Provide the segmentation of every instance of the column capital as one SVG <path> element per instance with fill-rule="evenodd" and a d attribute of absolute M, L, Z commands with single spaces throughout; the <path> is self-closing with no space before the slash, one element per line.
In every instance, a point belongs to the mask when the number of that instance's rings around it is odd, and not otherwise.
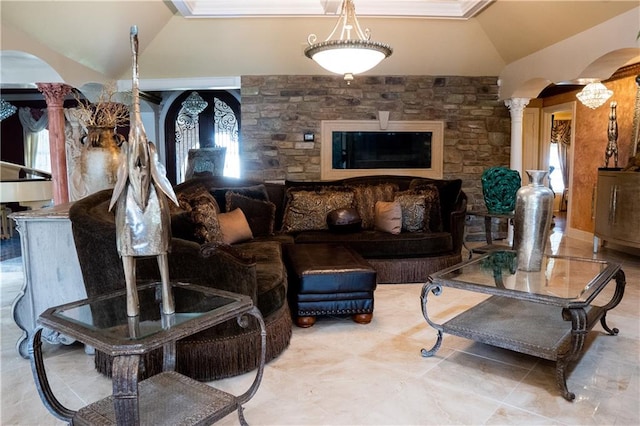
<path fill-rule="evenodd" d="M 512 118 L 517 114 L 518 118 L 522 116 L 524 109 L 528 104 L 531 98 L 511 98 L 504 101 L 506 107 L 510 110 Z"/>
<path fill-rule="evenodd" d="M 65 96 L 72 91 L 72 87 L 66 84 L 62 83 L 35 83 L 38 89 L 44 96 L 48 107 L 57 107 L 62 108 Z"/>

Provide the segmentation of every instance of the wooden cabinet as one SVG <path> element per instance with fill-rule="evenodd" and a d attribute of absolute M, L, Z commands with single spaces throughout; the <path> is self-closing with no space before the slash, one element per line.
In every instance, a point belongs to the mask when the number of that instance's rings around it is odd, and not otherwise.
<path fill-rule="evenodd" d="M 28 343 L 37 325 L 36 322 L 39 315 L 48 308 L 57 305 L 87 298 L 68 214 L 70 203 L 51 207 L 14 213 L 10 216 L 16 223 L 20 234 L 24 277 L 23 287 L 13 303 L 12 312 L 14 320 L 23 333 L 16 344 L 19 354 L 24 357 L 28 357 Z M 75 340 L 46 329 L 41 337 L 51 344 L 72 344 Z"/>
<path fill-rule="evenodd" d="M 598 177 L 596 201 L 594 251 L 596 252 L 601 242 L 611 242 L 616 244 L 640 248 L 640 172 L 627 172 L 599 170 Z"/>

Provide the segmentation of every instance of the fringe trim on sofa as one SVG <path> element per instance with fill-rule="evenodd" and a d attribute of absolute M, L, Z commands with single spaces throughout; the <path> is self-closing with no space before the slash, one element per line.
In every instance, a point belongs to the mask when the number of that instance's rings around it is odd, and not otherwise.
<path fill-rule="evenodd" d="M 258 327 L 238 335 L 217 339 L 195 340 L 182 340 L 177 342 L 176 347 L 177 356 L 176 365 L 176 371 L 194 379 L 206 382 L 236 376 L 250 371 L 257 368 L 259 360 L 260 332 Z M 267 332 L 266 363 L 275 358 L 288 347 L 292 333 L 292 321 L 288 306 L 285 302 L 279 310 L 270 315 L 265 322 Z M 142 357 L 144 367 L 140 375 L 140 381 L 162 371 L 162 350 L 155 350 Z M 112 357 L 96 350 L 95 355 L 95 366 L 97 371 L 110 377 L 112 373 Z"/>
<path fill-rule="evenodd" d="M 397 259 L 366 259 L 369 264 L 377 271 L 377 282 L 382 284 L 395 283 L 424 283 L 430 274 L 454 265 L 461 262 L 461 254 L 451 254 L 453 255 L 419 258 Z"/>

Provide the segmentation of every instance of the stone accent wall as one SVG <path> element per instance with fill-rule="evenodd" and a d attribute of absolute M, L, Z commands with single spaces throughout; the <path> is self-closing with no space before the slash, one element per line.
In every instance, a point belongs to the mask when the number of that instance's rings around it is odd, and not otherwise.
<path fill-rule="evenodd" d="M 425 76 L 359 76 L 348 86 L 340 76 L 243 76 L 241 80 L 241 138 L 242 178 L 259 180 L 320 180 L 320 166 L 321 120 L 377 120 L 377 111 L 390 111 L 390 121 L 436 120 L 445 121 L 444 142 L 444 178 L 463 178 L 463 188 L 469 197 L 470 206 L 484 206 L 480 182 L 481 173 L 488 167 L 510 164 L 510 115 L 503 102 L 498 100 L 497 77 Z M 303 142 L 304 132 L 312 132 L 315 136 L 315 142 Z"/>

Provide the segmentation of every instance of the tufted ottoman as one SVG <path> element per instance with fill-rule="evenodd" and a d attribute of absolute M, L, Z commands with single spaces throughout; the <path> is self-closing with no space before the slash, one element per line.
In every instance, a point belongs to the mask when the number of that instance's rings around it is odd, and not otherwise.
<path fill-rule="evenodd" d="M 342 314 L 351 314 L 355 322 L 365 324 L 371 322 L 374 305 L 374 291 L 376 287 L 376 271 L 358 254 L 347 246 L 336 244 L 296 244 L 284 246 L 286 264 L 288 268 L 289 286 L 289 301 L 292 313 L 299 327 L 309 327 L 313 325 L 318 315 Z"/>

